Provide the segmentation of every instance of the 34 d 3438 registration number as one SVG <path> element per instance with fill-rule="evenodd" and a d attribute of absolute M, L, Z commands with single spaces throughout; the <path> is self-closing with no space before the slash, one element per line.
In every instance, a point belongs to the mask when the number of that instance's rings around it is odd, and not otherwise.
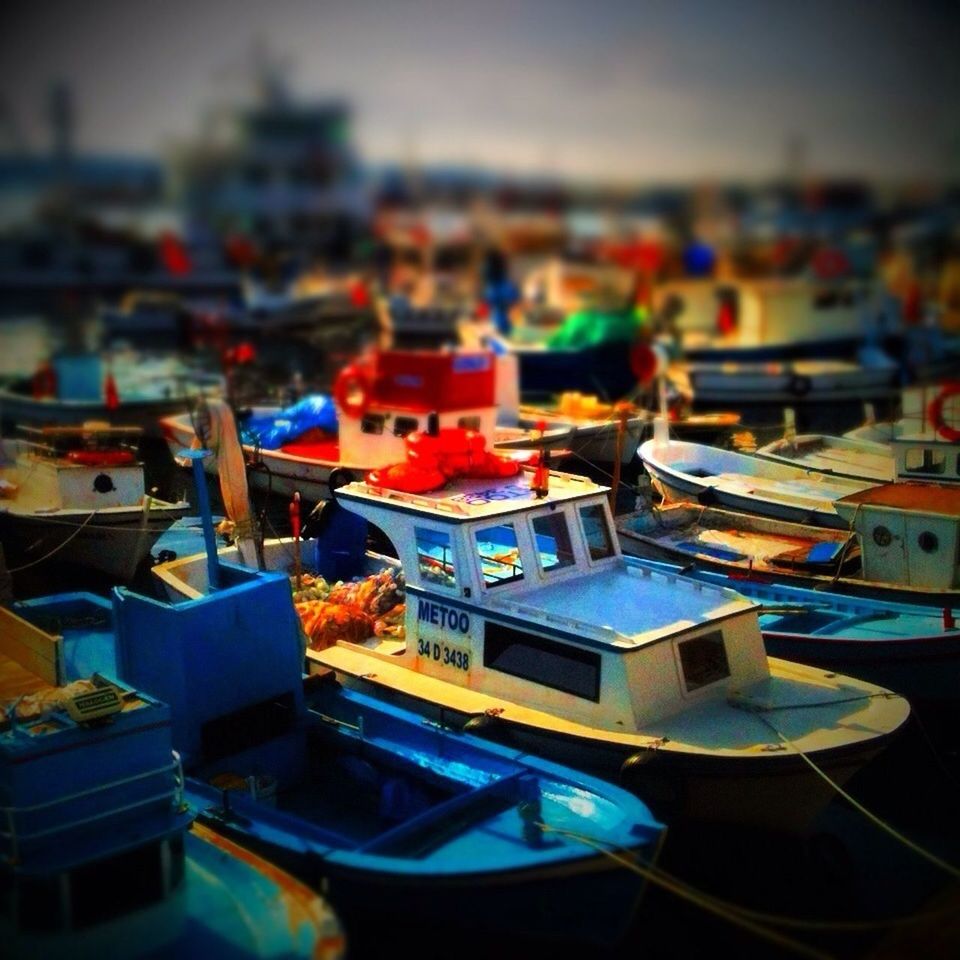
<path fill-rule="evenodd" d="M 418 642 L 418 655 L 453 668 L 465 671 L 469 671 L 470 664 L 469 659 L 469 653 L 460 649 L 441 642 L 420 638 Z"/>

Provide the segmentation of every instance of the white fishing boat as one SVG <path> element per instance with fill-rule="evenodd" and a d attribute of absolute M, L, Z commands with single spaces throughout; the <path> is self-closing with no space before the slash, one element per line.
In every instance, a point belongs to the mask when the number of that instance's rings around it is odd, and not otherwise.
<path fill-rule="evenodd" d="M 956 441 L 960 430 L 960 402 L 956 399 L 960 390 L 955 383 L 944 382 L 903 388 L 900 394 L 899 417 L 893 420 L 877 420 L 870 404 L 866 402 L 864 421 L 861 425 L 845 432 L 843 436 L 850 439 L 861 439 L 886 444 L 902 434 L 919 435 Z"/>
<path fill-rule="evenodd" d="M 896 464 L 890 445 L 868 440 L 822 434 L 801 434 L 777 439 L 758 448 L 754 454 L 765 460 L 816 471 L 834 476 L 871 481 L 879 483 L 893 481 L 896 477 Z"/>
<path fill-rule="evenodd" d="M 732 591 L 638 569 L 619 554 L 605 488 L 577 475 L 523 469 L 513 477 L 456 479 L 435 490 L 410 494 L 391 485 L 403 471 L 384 470 L 336 490 L 337 505 L 366 519 L 394 544 L 406 577 L 405 634 L 313 645 L 306 651 L 312 672 L 332 670 L 341 681 L 446 721 L 455 720 L 571 764 L 618 774 L 661 813 L 782 828 L 804 828 L 830 799 L 833 790 L 807 765 L 809 760 L 840 783 L 876 754 L 909 717 L 909 705 L 893 693 L 860 681 L 766 657 L 754 605 Z"/>
<path fill-rule="evenodd" d="M 873 293 L 865 283 L 848 278 L 840 278 L 827 282 L 817 282 L 807 279 L 779 279 L 715 281 L 711 280 L 674 281 L 659 285 L 654 291 L 654 308 L 662 311 L 671 299 L 677 304 L 676 325 L 684 354 L 688 359 L 702 361 L 762 360 L 781 359 L 788 356 L 824 357 L 851 352 L 869 331 Z"/>
<path fill-rule="evenodd" d="M 793 435 L 788 428 L 784 437 L 758 448 L 756 455 L 765 459 L 839 476 L 878 482 L 890 482 L 896 480 L 928 480 L 940 483 L 960 483 L 960 432 L 955 425 L 960 418 L 945 409 L 956 393 L 945 387 L 934 393 L 924 388 L 911 390 L 910 404 L 904 408 L 911 412 L 889 427 L 885 441 L 870 440 L 860 431 L 838 437 L 819 434 Z M 929 393 L 931 398 L 927 404 L 924 396 Z"/>
<path fill-rule="evenodd" d="M 143 464 L 123 441 L 140 433 L 139 429 L 111 427 L 103 423 L 74 427 L 47 427 L 31 431 L 31 440 L 4 439 L 0 445 L 0 537 L 11 572 L 49 562 L 68 563 L 100 571 L 115 581 L 128 582 L 149 554 L 154 541 L 168 526 L 190 510 L 187 501 L 167 502 L 145 491 Z"/>
<path fill-rule="evenodd" d="M 863 576 L 866 580 L 902 584 L 940 592 L 944 602 L 948 602 L 948 593 L 960 590 L 960 484 L 949 485 L 920 482 L 899 481 L 895 483 L 873 486 L 850 494 L 836 501 L 837 512 L 859 536 L 862 547 Z"/>
<path fill-rule="evenodd" d="M 339 468 L 358 478 L 371 469 L 392 463 L 404 457 L 405 438 L 415 432 L 435 432 L 451 428 L 472 430 L 484 438 L 487 446 L 525 459 L 534 449 L 543 447 L 568 453 L 592 462 L 619 457 L 629 463 L 637 450 L 646 417 L 632 414 L 621 424 L 617 419 L 546 415 L 534 421 L 527 415 L 521 425 L 517 413 L 517 385 L 503 369 L 504 363 L 488 351 L 384 351 L 342 370 L 322 418 L 322 429 L 304 427 L 300 433 L 261 445 L 241 421 L 246 437 L 243 448 L 253 488 L 289 497 L 297 490 L 308 501 L 328 499 L 330 474 Z M 162 419 L 162 427 L 173 456 L 196 443 L 196 415 L 184 414 Z M 246 423 L 282 424 L 286 420 L 278 407 L 253 407 Z M 208 473 L 218 472 L 217 456 L 205 460 Z"/>
<path fill-rule="evenodd" d="M 715 505 L 803 524 L 846 529 L 848 525 L 833 506 L 836 500 L 869 487 L 872 482 L 832 476 L 825 473 L 774 462 L 749 455 L 670 438 L 663 432 L 658 436 L 655 427 L 655 436 L 641 445 L 639 454 L 653 483 L 666 501 L 695 500 L 704 505 Z"/>

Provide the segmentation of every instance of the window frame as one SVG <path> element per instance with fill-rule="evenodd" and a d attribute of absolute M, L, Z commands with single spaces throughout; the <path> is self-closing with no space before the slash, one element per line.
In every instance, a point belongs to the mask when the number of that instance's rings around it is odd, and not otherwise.
<path fill-rule="evenodd" d="M 676 639 L 673 643 L 674 655 L 678 673 L 681 693 L 686 698 L 702 696 L 705 692 L 714 689 L 716 684 L 729 679 L 732 675 L 729 656 L 727 652 L 726 639 L 723 629 L 719 627 L 696 634 L 683 636 Z M 726 673 L 690 689 L 681 649 L 684 645 L 692 642 L 713 640 L 719 639 L 720 644 L 726 669 Z"/>
<path fill-rule="evenodd" d="M 529 571 L 529 565 L 526 561 L 528 552 L 524 547 L 524 524 L 517 525 L 516 516 L 508 520 L 504 519 L 489 518 L 488 522 L 476 524 L 470 532 L 472 539 L 472 552 L 475 559 L 476 569 L 482 589 L 488 590 L 524 582 L 530 582 Z M 516 541 L 520 564 L 520 574 L 505 579 L 488 582 L 483 570 L 483 559 L 479 548 L 478 535 L 487 530 L 505 526 L 512 527 Z"/>
<path fill-rule="evenodd" d="M 566 510 L 558 509 L 539 512 L 529 518 L 529 533 L 533 547 L 533 551 L 537 561 L 537 568 L 542 578 L 550 578 L 565 570 L 576 569 L 580 562 L 580 552 L 577 547 L 576 538 Z M 569 543 L 569 562 L 556 565 L 548 569 L 543 565 L 542 556 L 537 540 L 538 534 L 535 525 L 540 520 L 551 520 L 558 517 L 563 524 Z M 550 537 L 552 534 L 543 534 Z M 558 551 L 558 560 L 560 555 Z"/>
<path fill-rule="evenodd" d="M 576 504 L 577 516 L 581 534 L 587 562 L 592 565 L 605 563 L 618 556 L 618 543 L 616 539 L 615 529 L 605 503 L 598 501 Z M 594 508 L 601 510 L 604 520 L 604 529 L 606 530 L 609 553 L 602 557 L 594 557 L 584 522 L 583 510 Z"/>
<path fill-rule="evenodd" d="M 415 524 L 413 528 L 413 542 L 417 574 L 420 579 L 421 584 L 430 589 L 437 588 L 459 593 L 462 580 L 460 575 L 461 566 L 458 562 L 455 539 L 449 530 L 423 526 Z M 453 585 L 432 580 L 425 580 L 423 571 L 420 564 L 419 536 L 420 532 L 446 537 L 450 558 L 453 568 L 452 575 Z"/>

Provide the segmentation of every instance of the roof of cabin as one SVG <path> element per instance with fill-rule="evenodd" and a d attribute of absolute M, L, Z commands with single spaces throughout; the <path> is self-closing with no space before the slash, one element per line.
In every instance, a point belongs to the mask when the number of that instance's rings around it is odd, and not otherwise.
<path fill-rule="evenodd" d="M 900 481 L 872 487 L 847 495 L 836 503 L 843 504 L 880 506 L 904 510 L 914 510 L 960 517 L 960 486 L 925 482 Z"/>
<path fill-rule="evenodd" d="M 338 488 L 336 495 L 345 499 L 369 503 L 404 512 L 412 512 L 448 521 L 461 522 L 499 516 L 604 493 L 610 489 L 583 477 L 551 471 L 548 496 L 540 499 L 535 498 L 530 487 L 533 469 L 523 468 L 519 475 L 504 479 L 453 479 L 442 489 L 426 493 L 415 494 L 374 486 L 360 480 Z"/>
<path fill-rule="evenodd" d="M 726 589 L 667 574 L 654 573 L 624 564 L 500 597 L 491 595 L 488 602 L 491 608 L 508 614 L 525 616 L 534 628 L 539 622 L 576 633 L 582 638 L 605 641 L 609 646 L 627 650 L 755 608 L 755 603 Z"/>

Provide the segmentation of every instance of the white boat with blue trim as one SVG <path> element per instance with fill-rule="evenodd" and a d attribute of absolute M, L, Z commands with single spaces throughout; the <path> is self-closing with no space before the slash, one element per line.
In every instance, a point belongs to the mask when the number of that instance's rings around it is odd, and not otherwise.
<path fill-rule="evenodd" d="M 405 637 L 377 636 L 307 650 L 312 671 L 332 670 L 342 682 L 450 722 L 454 719 L 520 746 L 592 770 L 618 774 L 660 813 L 789 829 L 805 828 L 834 792 L 807 764 L 808 759 L 841 783 L 879 751 L 910 716 L 907 701 L 875 685 L 765 656 L 756 605 L 729 590 L 641 569 L 622 558 L 613 529 L 607 489 L 579 476 L 523 470 L 510 478 L 453 480 L 433 492 L 412 493 L 387 487 L 385 473 L 338 488 L 335 502 L 380 529 L 396 548 L 407 582 Z"/>

